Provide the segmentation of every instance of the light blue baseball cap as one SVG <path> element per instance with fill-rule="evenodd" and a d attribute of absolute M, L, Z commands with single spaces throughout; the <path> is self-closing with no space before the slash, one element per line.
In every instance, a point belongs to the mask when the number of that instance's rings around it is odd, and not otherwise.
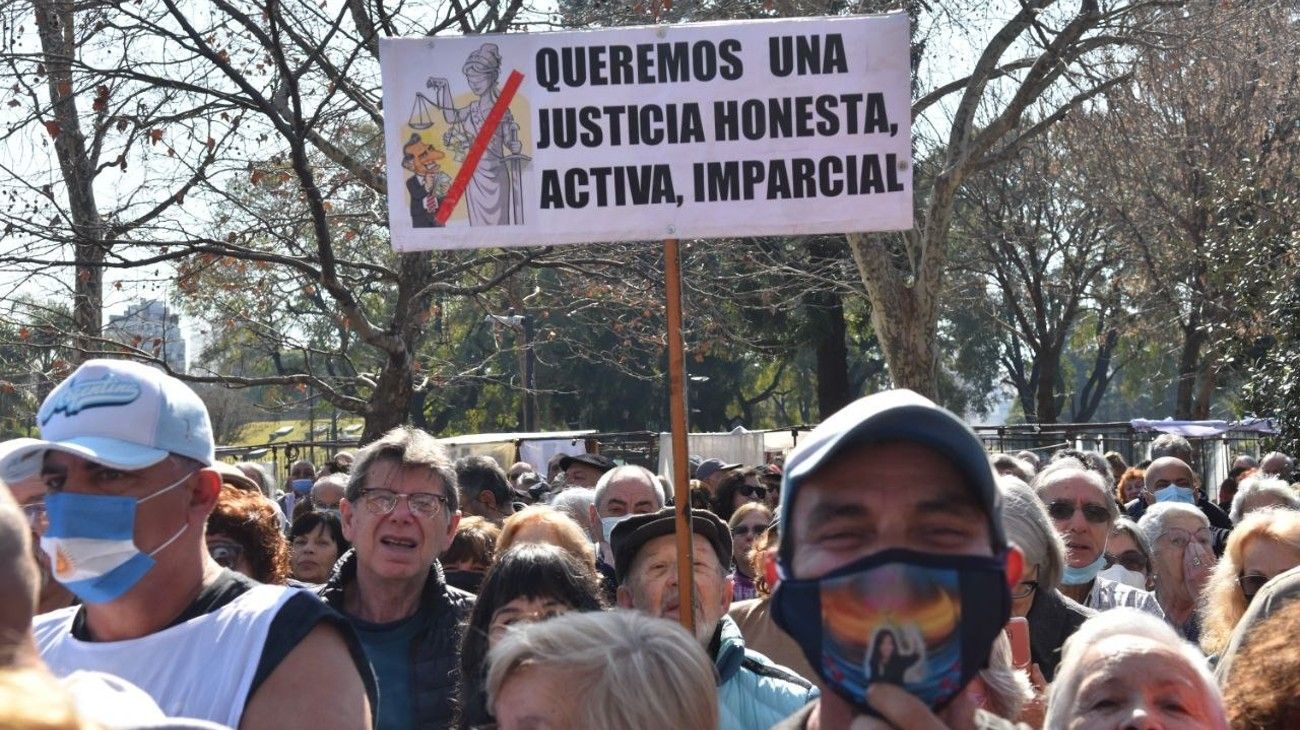
<path fill-rule="evenodd" d="M 39 473 L 45 453 L 50 450 L 66 452 L 115 469 L 136 470 L 152 466 L 172 454 L 188 457 L 209 466 L 215 461 L 215 447 L 208 411 L 199 397 L 186 384 L 148 365 L 131 361 L 99 359 L 87 361 L 50 393 L 36 415 L 41 438 L 20 438 L 0 444 L 0 478 L 15 483 Z"/>

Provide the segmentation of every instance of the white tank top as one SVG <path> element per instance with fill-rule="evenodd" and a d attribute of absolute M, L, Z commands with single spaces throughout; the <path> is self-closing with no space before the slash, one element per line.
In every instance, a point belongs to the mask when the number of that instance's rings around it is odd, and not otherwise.
<path fill-rule="evenodd" d="M 88 642 L 73 638 L 71 628 L 79 607 L 75 606 L 44 614 L 34 619 L 33 633 L 42 658 L 56 676 L 62 677 L 78 670 L 94 670 L 119 676 L 147 692 L 168 716 L 202 719 L 238 728 L 270 626 L 282 606 L 297 589 L 259 584 L 215 611 L 141 638 L 112 642 Z"/>

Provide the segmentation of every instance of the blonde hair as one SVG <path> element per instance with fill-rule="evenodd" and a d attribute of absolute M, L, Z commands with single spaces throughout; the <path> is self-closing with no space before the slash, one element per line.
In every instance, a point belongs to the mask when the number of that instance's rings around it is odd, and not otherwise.
<path fill-rule="evenodd" d="M 737 508 L 728 521 L 728 527 L 732 529 L 736 527 L 746 518 L 755 512 L 761 512 L 765 514 L 765 521 L 770 523 L 772 516 L 772 511 L 765 503 L 749 502 Z"/>
<path fill-rule="evenodd" d="M 525 527 L 540 526 L 548 530 L 552 536 L 546 542 L 560 547 L 572 554 L 585 564 L 595 565 L 595 552 L 588 534 L 566 513 L 546 505 L 532 505 L 508 517 L 504 522 L 497 540 L 496 551 L 498 555 L 502 554 L 513 545 L 519 542 L 518 535 Z"/>
<path fill-rule="evenodd" d="M 1200 640 L 1201 646 L 1208 654 L 1219 654 L 1225 649 L 1237 624 L 1246 611 L 1247 603 L 1236 580 L 1243 569 L 1245 551 L 1249 542 L 1256 539 L 1265 539 L 1300 552 L 1300 512 L 1284 508 L 1266 508 L 1250 513 L 1230 533 L 1223 555 L 1217 564 L 1204 590 L 1200 609 L 1202 628 Z"/>
<path fill-rule="evenodd" d="M 574 709 L 575 730 L 618 728 L 629 730 L 659 730 L 670 717 L 674 726 L 703 730 L 715 730 L 718 725 L 718 701 L 713 665 L 699 643 L 676 623 L 628 610 L 601 612 L 573 612 L 509 632 L 488 655 L 487 704 L 495 715 L 495 704 L 505 683 L 519 670 L 534 666 L 562 679 L 572 690 L 566 702 Z"/>
<path fill-rule="evenodd" d="M 80 716 L 72 698 L 58 683 L 55 679 L 41 668 L 0 668 L 0 727 L 27 730 L 92 730 L 97 727 Z"/>

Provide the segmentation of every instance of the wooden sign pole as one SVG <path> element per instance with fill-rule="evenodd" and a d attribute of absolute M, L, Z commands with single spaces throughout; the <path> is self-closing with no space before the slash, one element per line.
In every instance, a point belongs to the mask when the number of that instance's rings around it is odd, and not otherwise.
<path fill-rule="evenodd" d="M 681 275 L 678 239 L 666 239 L 663 243 L 664 251 L 667 310 L 668 362 L 673 464 L 673 481 L 675 497 L 675 527 L 678 559 L 679 619 L 688 632 L 694 633 L 695 588 L 693 581 L 693 538 L 689 474 L 687 406 L 682 327 Z"/>

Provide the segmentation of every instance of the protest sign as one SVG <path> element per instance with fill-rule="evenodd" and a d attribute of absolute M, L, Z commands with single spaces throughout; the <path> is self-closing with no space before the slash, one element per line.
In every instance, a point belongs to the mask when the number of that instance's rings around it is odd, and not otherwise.
<path fill-rule="evenodd" d="M 807 234 L 908 229 L 912 224 L 909 35 L 906 15 L 890 15 L 639 27 L 591 31 L 385 40 L 381 42 L 390 227 L 396 250 L 532 245 L 671 238 Z"/>

